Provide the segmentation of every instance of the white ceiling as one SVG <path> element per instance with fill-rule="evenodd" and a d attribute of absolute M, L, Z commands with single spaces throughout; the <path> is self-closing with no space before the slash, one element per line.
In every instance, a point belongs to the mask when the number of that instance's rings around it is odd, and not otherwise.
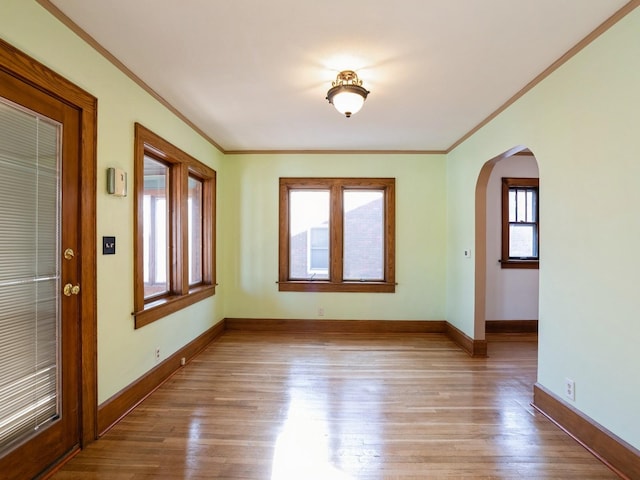
<path fill-rule="evenodd" d="M 628 0 L 321 0 L 50 0 L 61 11 L 226 151 L 313 150 L 401 150 L 444 151 L 460 139 L 624 5 Z M 370 94 L 362 110 L 349 119 L 340 116 L 324 98 L 338 71 L 345 69 L 356 70 Z"/>

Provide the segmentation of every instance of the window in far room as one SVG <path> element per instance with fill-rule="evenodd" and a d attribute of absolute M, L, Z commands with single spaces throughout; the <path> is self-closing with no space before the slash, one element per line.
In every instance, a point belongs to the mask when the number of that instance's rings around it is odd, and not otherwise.
<path fill-rule="evenodd" d="M 539 178 L 502 178 L 502 255 L 501 262 L 502 268 L 539 268 L 539 211 L 538 205 L 539 195 Z"/>
<path fill-rule="evenodd" d="M 395 230 L 395 179 L 333 178 L 280 178 L 280 249 L 279 290 L 287 291 L 395 292 L 394 236 Z"/>

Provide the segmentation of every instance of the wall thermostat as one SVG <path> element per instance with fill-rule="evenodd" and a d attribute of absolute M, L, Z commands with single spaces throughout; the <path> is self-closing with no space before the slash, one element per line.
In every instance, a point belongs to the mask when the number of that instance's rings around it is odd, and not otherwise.
<path fill-rule="evenodd" d="M 107 193 L 117 196 L 124 197 L 127 195 L 127 174 L 124 170 L 117 168 L 107 168 Z"/>

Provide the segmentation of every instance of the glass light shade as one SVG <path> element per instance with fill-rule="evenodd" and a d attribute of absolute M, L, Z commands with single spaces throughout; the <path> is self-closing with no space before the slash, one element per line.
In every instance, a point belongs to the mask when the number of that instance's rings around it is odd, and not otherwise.
<path fill-rule="evenodd" d="M 346 90 L 338 93 L 333 97 L 332 102 L 337 111 L 348 117 L 358 112 L 362 108 L 365 99 L 359 93 L 355 93 L 351 91 Z"/>
<path fill-rule="evenodd" d="M 328 92 L 326 98 L 339 112 L 348 117 L 357 112 L 361 109 L 365 100 L 370 92 L 362 86 L 362 82 L 354 71 L 346 70 L 339 73 Z"/>

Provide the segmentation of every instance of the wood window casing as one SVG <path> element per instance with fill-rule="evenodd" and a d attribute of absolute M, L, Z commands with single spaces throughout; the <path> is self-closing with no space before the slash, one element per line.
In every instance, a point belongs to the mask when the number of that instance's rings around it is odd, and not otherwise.
<path fill-rule="evenodd" d="M 279 291 L 316 292 L 350 292 L 391 293 L 395 292 L 395 178 L 280 178 L 279 193 L 279 275 L 278 279 Z M 343 191 L 358 190 L 379 190 L 383 192 L 383 262 L 384 278 L 377 280 L 353 281 L 343 280 L 343 216 Z M 328 190 L 330 194 L 329 237 L 329 279 L 293 279 L 290 275 L 290 193 L 294 190 Z"/>
<path fill-rule="evenodd" d="M 139 328 L 215 294 L 215 200 L 216 172 L 136 122 L 135 129 L 135 185 L 134 208 L 135 235 L 134 248 L 134 307 L 135 327 Z M 169 256 L 167 273 L 169 286 L 167 293 L 145 298 L 144 277 L 144 261 L 143 228 L 144 160 L 146 156 L 167 166 L 169 170 L 168 227 Z M 188 233 L 188 180 L 190 176 L 202 182 L 202 281 L 189 286 Z"/>
<path fill-rule="evenodd" d="M 502 233 L 501 259 L 500 260 L 501 268 L 514 269 L 539 269 L 539 239 L 540 235 L 539 222 L 539 178 L 516 178 L 504 177 L 502 180 L 502 221 L 501 225 Z M 509 207 L 509 196 L 510 190 L 519 189 L 533 191 L 535 200 L 534 213 L 534 219 L 523 224 L 535 226 L 535 256 L 523 258 L 510 256 L 510 226 L 516 222 L 510 222 Z"/>

